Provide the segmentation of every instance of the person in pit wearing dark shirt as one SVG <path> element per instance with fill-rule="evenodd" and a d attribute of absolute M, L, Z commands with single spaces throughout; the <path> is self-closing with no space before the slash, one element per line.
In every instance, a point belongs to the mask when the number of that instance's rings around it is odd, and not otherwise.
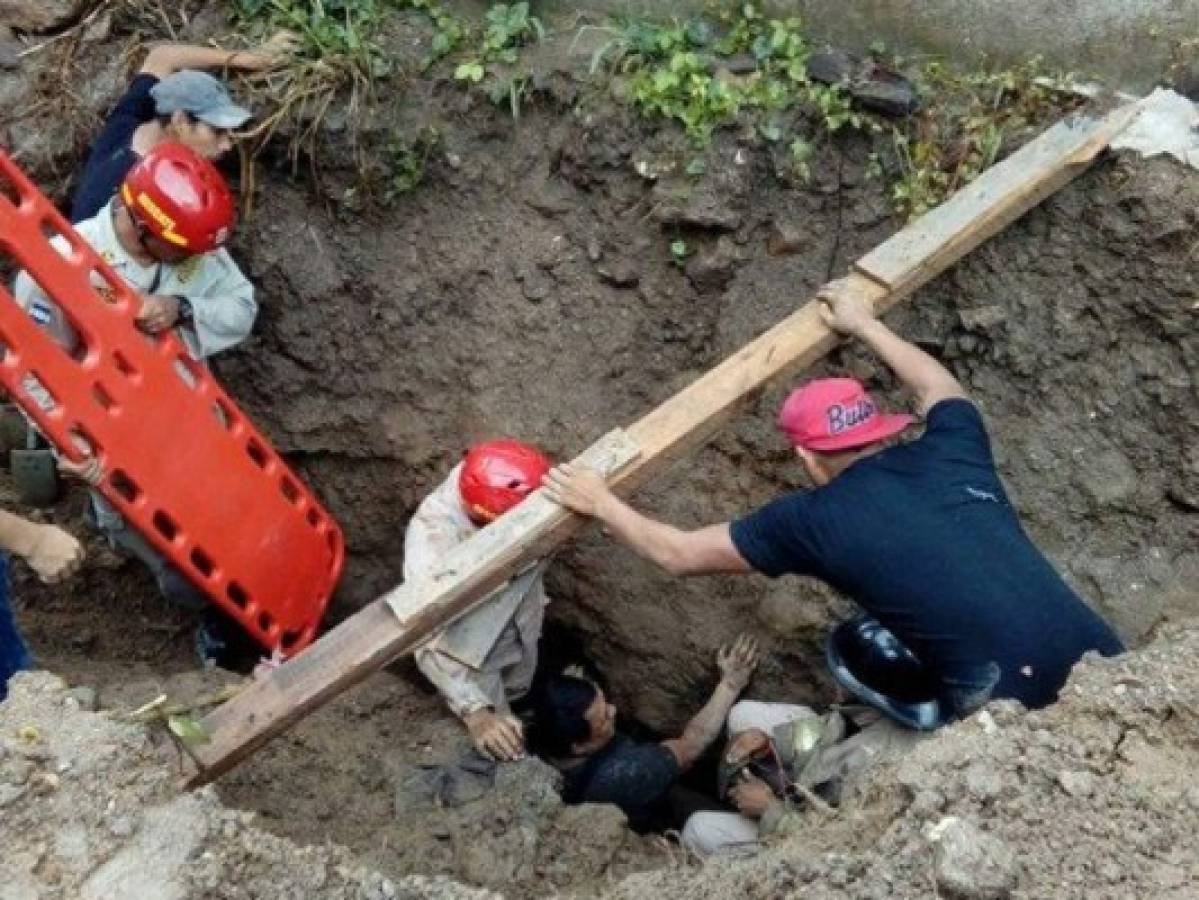
<path fill-rule="evenodd" d="M 1066 583 L 1027 536 L 998 476 L 983 418 L 953 375 L 930 355 L 898 337 L 876 317 L 868 301 L 838 281 L 821 293 L 825 323 L 836 332 L 858 339 L 880 357 L 915 396 L 925 433 L 903 444 L 895 440 L 915 422 L 910 416 L 883 414 L 861 385 L 851 379 L 820 379 L 790 394 L 778 420 L 816 488 L 787 494 L 738 520 L 689 531 L 647 518 L 616 497 L 596 473 L 563 464 L 546 476 L 547 495 L 578 513 L 598 518 L 624 543 L 675 575 L 757 572 L 772 577 L 788 574 L 817 577 L 853 599 L 907 647 L 932 676 L 946 720 L 963 717 L 993 698 L 1013 698 L 1029 709 L 1052 704 L 1075 663 L 1089 650 L 1112 656 L 1124 651 L 1118 636 Z M 764 784 L 760 804 L 747 804 L 758 811 L 770 801 Z"/>
<path fill-rule="evenodd" d="M 236 51 L 174 43 L 159 44 L 150 50 L 138 73 L 107 118 L 75 180 L 70 215 L 72 223 L 91 219 L 109 202 L 133 165 L 154 147 L 168 140 L 182 143 L 214 162 L 234 147 L 234 130 L 246 124 L 251 118 L 250 111 L 234 103 L 223 83 L 202 69 L 261 71 L 277 66 L 296 48 L 296 37 L 281 31 L 255 51 Z"/>
<path fill-rule="evenodd" d="M 616 731 L 616 709 L 594 682 L 567 675 L 551 676 L 539 690 L 535 708 L 536 747 L 563 773 L 563 800 L 568 803 L 613 803 L 624 811 L 632 827 L 640 831 L 667 826 L 671 817 L 669 796 L 680 775 L 690 768 L 720 735 L 729 712 L 751 678 L 761 656 L 757 643 L 745 634 L 716 655 L 722 678 L 706 704 L 688 723 L 679 737 L 661 742 L 638 742 Z"/>

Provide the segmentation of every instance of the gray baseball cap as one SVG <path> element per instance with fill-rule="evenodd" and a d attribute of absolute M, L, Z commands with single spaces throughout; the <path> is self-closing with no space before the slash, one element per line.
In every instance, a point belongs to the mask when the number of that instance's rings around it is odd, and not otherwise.
<path fill-rule="evenodd" d="M 176 111 L 181 110 L 214 127 L 221 128 L 236 128 L 246 123 L 253 116 L 250 111 L 234 103 L 228 91 L 221 81 L 206 73 L 192 70 L 181 70 L 160 80 L 150 91 L 156 105 L 158 115 L 168 116 Z"/>

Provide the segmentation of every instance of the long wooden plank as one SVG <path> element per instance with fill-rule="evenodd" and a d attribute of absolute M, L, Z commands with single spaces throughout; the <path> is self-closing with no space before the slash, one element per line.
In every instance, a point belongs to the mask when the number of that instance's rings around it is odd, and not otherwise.
<path fill-rule="evenodd" d="M 399 588 L 357 613 L 263 680 L 257 681 L 202 720 L 211 740 L 191 749 L 199 770 L 189 783 L 193 787 L 218 777 L 292 724 L 396 658 L 408 653 L 429 635 L 469 609 L 515 573 L 560 545 L 583 523 L 536 494 L 524 505 L 465 543 L 450 556 L 438 578 Z M 909 226 L 860 262 L 846 284 L 883 312 L 1085 169 L 1101 149 L 1131 120 L 1131 111 L 1121 110 L 1089 126 L 1086 135 L 1062 145 L 1052 131 L 1042 138 L 1058 147 L 1053 157 L 1036 140 L 1002 163 L 1004 190 L 962 191 L 933 213 Z M 610 480 L 616 490 L 625 494 L 703 443 L 770 381 L 812 363 L 834 346 L 837 339 L 821 322 L 816 301 L 810 302 L 622 432 L 614 433 L 579 458 L 585 462 L 610 453 Z M 926 229 L 937 233 L 934 242 L 922 239 Z"/>

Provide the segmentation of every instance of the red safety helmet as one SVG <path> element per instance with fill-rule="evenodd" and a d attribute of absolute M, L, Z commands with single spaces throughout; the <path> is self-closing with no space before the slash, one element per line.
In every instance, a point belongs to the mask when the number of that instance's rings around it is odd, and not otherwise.
<path fill-rule="evenodd" d="M 517 505 L 540 486 L 543 477 L 551 468 L 551 461 L 533 446 L 511 439 L 497 439 L 474 445 L 466 454 L 459 478 L 460 494 L 470 517 L 478 523 L 489 523 Z"/>
<path fill-rule="evenodd" d="M 192 255 L 206 253 L 223 245 L 231 233 L 235 220 L 235 206 L 233 196 L 224 179 L 212 163 L 181 143 L 167 142 L 155 146 L 130 169 L 121 188 L 121 198 L 133 217 L 155 237 Z"/>

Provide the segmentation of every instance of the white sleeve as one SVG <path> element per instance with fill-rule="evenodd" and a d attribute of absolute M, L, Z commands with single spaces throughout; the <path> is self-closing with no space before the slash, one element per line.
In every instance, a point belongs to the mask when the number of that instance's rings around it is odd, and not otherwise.
<path fill-rule="evenodd" d="M 436 570 L 442 559 L 462 541 L 460 529 L 446 505 L 447 484 L 456 485 L 456 470 L 447 481 L 440 486 L 421 503 L 410 521 L 405 534 L 403 574 L 406 581 L 431 573 Z"/>
<path fill-rule="evenodd" d="M 446 701 L 452 712 L 460 718 L 482 707 L 494 707 L 497 701 L 487 694 L 480 682 L 482 674 L 460 663 L 431 647 L 429 642 L 413 654 L 418 667 Z"/>
<path fill-rule="evenodd" d="M 258 307 L 254 297 L 254 288 L 225 250 L 221 249 L 210 255 L 204 262 L 211 272 L 202 290 L 195 294 L 185 294 L 193 309 L 193 322 L 183 327 L 191 330 L 197 340 L 200 357 L 205 358 L 237 345 L 248 337 L 256 317 Z"/>

